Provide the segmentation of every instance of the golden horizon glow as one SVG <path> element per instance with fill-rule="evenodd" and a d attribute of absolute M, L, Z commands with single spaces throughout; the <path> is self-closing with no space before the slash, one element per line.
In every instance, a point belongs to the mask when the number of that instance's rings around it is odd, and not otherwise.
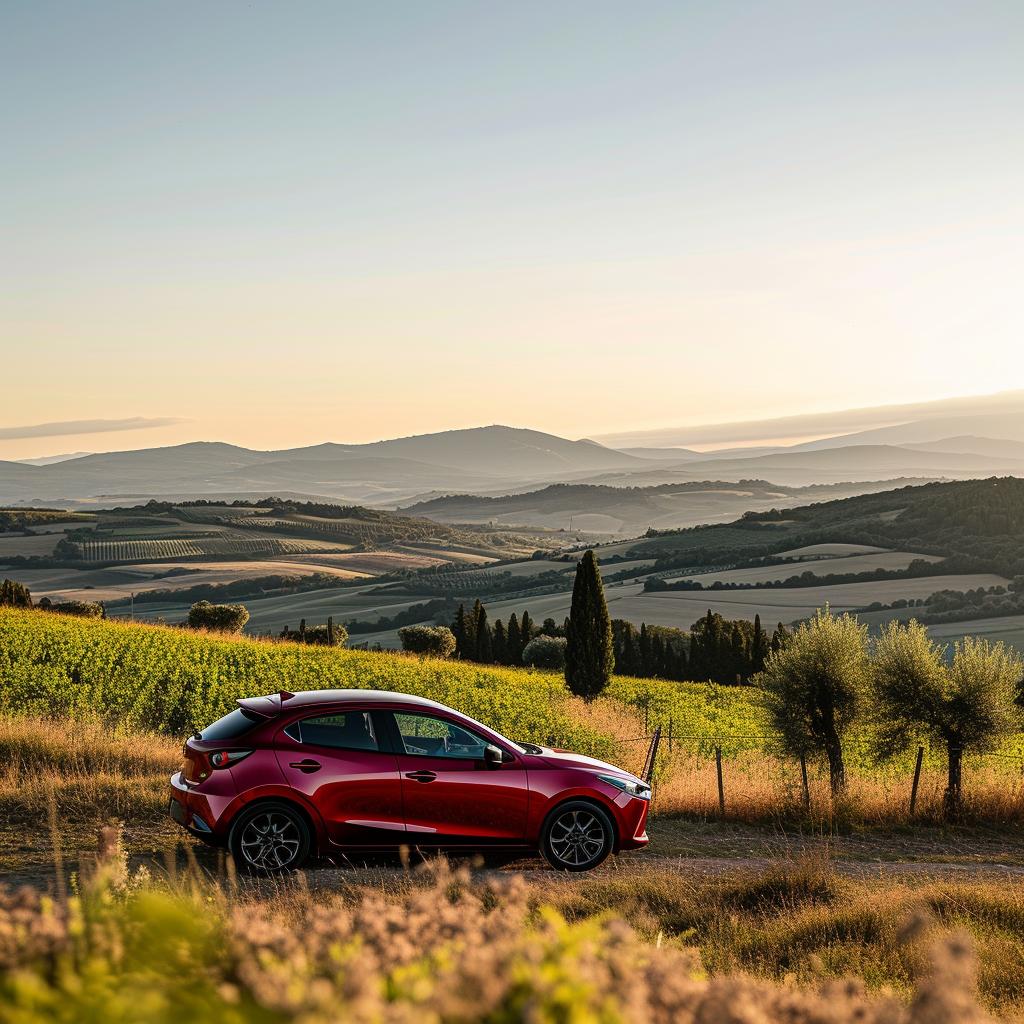
<path fill-rule="evenodd" d="M 215 440 L 266 449 L 335 441 L 352 443 L 500 422 L 574 438 L 900 403 L 1024 387 L 1024 307 L 1017 278 L 1024 263 L 1024 150 L 1018 119 L 1024 88 L 1024 6 L 994 2 L 945 4 L 941 18 L 923 0 L 824 7 L 805 0 L 780 8 L 680 5 L 629 11 L 610 3 L 493 7 L 312 5 L 304 19 L 278 8 L 226 0 L 213 8 L 130 8 L 101 2 L 51 16 L 42 5 L 11 5 L 0 15 L 8 142 L 0 176 L 5 235 L 0 323 L 0 460 Z M 153 428 L 19 438 L 15 428 L 52 421 L 124 420 L 135 417 L 175 420 Z"/>

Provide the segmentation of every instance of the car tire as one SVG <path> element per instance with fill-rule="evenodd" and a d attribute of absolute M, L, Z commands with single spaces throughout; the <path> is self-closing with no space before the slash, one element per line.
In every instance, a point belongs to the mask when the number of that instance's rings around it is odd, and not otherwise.
<path fill-rule="evenodd" d="M 296 808 L 284 801 L 267 801 L 240 812 L 230 831 L 228 845 L 237 868 L 249 873 L 261 875 L 285 874 L 298 869 L 308 858 L 312 844 L 311 830 L 305 818 Z"/>
<path fill-rule="evenodd" d="M 581 800 L 568 802 L 555 808 L 546 818 L 541 835 L 541 851 L 548 862 L 554 869 L 574 872 L 591 870 L 604 862 L 613 850 L 615 841 L 614 827 L 608 814 L 595 803 Z"/>

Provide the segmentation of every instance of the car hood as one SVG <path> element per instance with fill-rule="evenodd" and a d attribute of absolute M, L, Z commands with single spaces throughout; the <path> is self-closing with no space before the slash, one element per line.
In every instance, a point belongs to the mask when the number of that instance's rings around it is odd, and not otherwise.
<path fill-rule="evenodd" d="M 637 776 L 615 765 L 588 756 L 566 751 L 561 751 L 543 748 L 542 758 L 544 762 L 553 767 L 568 768 L 578 768 L 615 775 L 619 777 L 642 782 Z"/>

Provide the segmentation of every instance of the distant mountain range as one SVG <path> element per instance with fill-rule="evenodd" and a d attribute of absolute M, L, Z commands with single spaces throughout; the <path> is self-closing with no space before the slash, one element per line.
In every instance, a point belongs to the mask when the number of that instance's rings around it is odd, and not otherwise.
<path fill-rule="evenodd" d="M 648 461 L 586 440 L 574 441 L 527 429 L 493 426 L 410 437 L 359 445 L 324 444 L 303 448 L 261 452 L 219 442 L 197 442 L 170 447 L 87 455 L 39 465 L 13 462 L 0 462 L 0 502 L 96 501 L 126 496 L 219 494 L 286 491 L 333 497 L 382 505 L 438 489 L 499 488 L 645 466 Z"/>
<path fill-rule="evenodd" d="M 706 451 L 663 443 L 616 448 L 587 439 L 571 440 L 534 430 L 497 426 L 448 431 L 355 445 L 328 443 L 293 449 L 258 451 L 220 442 L 197 442 L 164 448 L 0 462 L 0 504 L 131 505 L 149 497 L 171 500 L 191 497 L 242 498 L 272 494 L 389 508 L 415 508 L 450 523 L 457 507 L 472 522 L 498 521 L 512 525 L 554 525 L 604 533 L 710 521 L 773 501 L 772 491 L 789 500 L 794 488 L 844 485 L 832 497 L 876 490 L 881 483 L 1024 475 L 1024 392 L 980 398 L 874 410 L 855 410 L 817 423 L 863 425 L 863 429 L 784 445 L 732 447 Z M 689 429 L 677 437 L 698 445 L 712 430 L 741 437 L 768 437 L 773 430 L 808 428 L 813 417 L 792 417 L 788 420 Z M 892 424 L 893 410 L 916 409 L 919 418 Z M 570 494 L 551 492 L 552 484 L 581 485 Z M 621 488 L 647 488 L 647 494 L 614 495 Z M 500 505 L 468 500 L 511 497 Z M 747 506 L 736 504 L 746 491 Z"/>

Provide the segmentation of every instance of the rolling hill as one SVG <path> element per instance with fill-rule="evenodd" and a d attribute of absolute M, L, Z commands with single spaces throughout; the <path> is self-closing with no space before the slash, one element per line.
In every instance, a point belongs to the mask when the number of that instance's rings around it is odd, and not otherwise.
<path fill-rule="evenodd" d="M 708 480 L 640 487 L 581 484 L 555 484 L 539 490 L 493 497 L 469 495 L 440 496 L 405 507 L 403 512 L 445 523 L 499 524 L 503 526 L 578 530 L 594 533 L 637 535 L 651 528 L 670 529 L 731 520 L 749 510 L 765 510 L 794 501 L 828 500 L 891 487 L 891 482 L 858 484 L 848 483 L 801 488 L 782 486 L 762 480 L 745 479 L 738 482 Z"/>
<path fill-rule="evenodd" d="M 484 488 L 645 465 L 642 459 L 587 441 L 572 441 L 536 431 L 500 426 L 493 426 L 354 445 L 325 444 L 304 448 L 273 451 L 256 451 L 219 442 L 197 442 L 169 447 L 97 454 L 51 464 L 0 463 L 0 502 L 93 501 L 104 497 L 166 495 L 196 496 L 212 493 L 267 492 L 281 490 L 353 499 L 375 496 L 382 502 L 405 500 L 425 490 L 437 488 Z"/>

